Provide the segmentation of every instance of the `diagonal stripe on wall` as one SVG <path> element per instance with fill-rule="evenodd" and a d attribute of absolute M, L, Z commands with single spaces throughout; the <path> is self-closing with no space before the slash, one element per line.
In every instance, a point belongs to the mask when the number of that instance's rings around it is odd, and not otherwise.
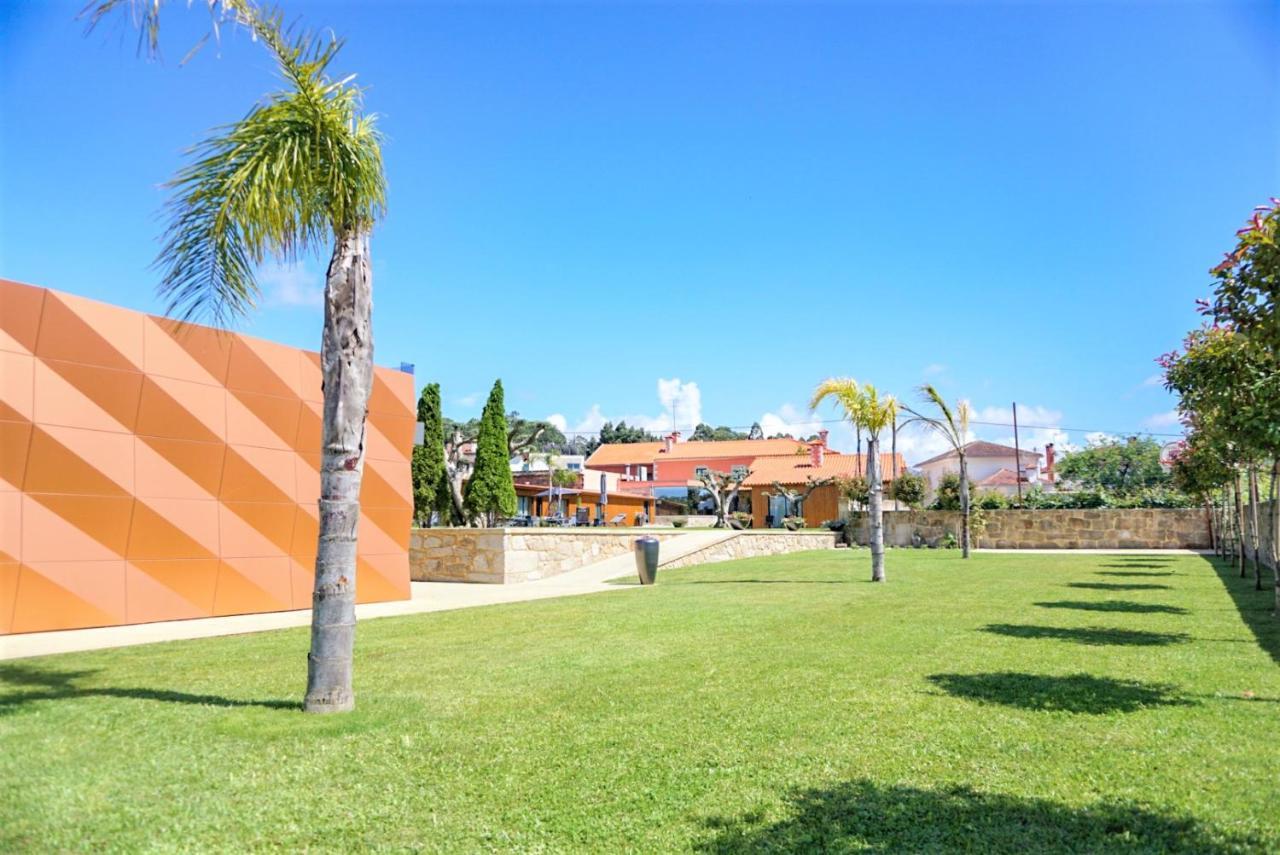
<path fill-rule="evenodd" d="M 149 316 L 71 295 L 0 280 L 0 633 L 307 607 L 316 545 L 320 414 L 319 355 L 224 331 Z M 408 596 L 407 536 L 411 510 L 408 463 L 413 428 L 413 385 L 411 376 L 378 368 L 370 407 L 358 581 L 360 602 Z"/>

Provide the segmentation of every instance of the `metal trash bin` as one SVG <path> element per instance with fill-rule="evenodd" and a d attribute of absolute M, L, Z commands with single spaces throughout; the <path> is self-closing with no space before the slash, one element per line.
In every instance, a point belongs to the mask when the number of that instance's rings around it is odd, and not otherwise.
<path fill-rule="evenodd" d="M 652 585 L 656 583 L 656 577 L 658 570 L 660 540 L 651 536 L 636 538 L 634 547 L 637 572 L 641 585 Z"/>

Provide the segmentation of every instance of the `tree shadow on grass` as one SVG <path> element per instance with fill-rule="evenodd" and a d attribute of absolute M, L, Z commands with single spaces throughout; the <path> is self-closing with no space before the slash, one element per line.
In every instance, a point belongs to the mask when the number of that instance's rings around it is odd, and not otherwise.
<path fill-rule="evenodd" d="M 982 627 L 982 631 L 1006 636 L 1029 639 L 1045 639 L 1066 641 L 1093 646 L 1111 645 L 1130 646 L 1165 646 L 1189 641 L 1191 636 L 1181 633 L 1161 633 L 1137 630 L 1097 627 L 1088 628 L 1006 624 L 991 624 Z"/>
<path fill-rule="evenodd" d="M 299 702 L 276 700 L 244 700 L 206 694 L 195 694 L 166 689 L 146 687 L 79 686 L 76 682 L 99 673 L 100 669 L 71 671 L 44 670 L 28 664 L 7 663 L 0 665 L 0 715 L 13 713 L 26 704 L 42 701 L 69 700 L 90 697 L 104 697 L 127 698 L 204 706 L 231 707 L 260 707 L 272 709 L 302 709 Z M 19 691 L 5 692 L 9 687 L 17 687 Z"/>
<path fill-rule="evenodd" d="M 788 585 L 805 584 L 844 585 L 855 583 L 861 580 L 851 579 L 821 580 L 758 579 L 701 579 L 699 580 L 684 580 L 671 583 L 676 584 L 780 584 Z"/>
<path fill-rule="evenodd" d="M 935 789 L 883 784 L 865 779 L 795 791 L 787 797 L 787 816 L 767 823 L 757 811 L 733 818 L 713 817 L 702 821 L 711 836 L 696 847 L 700 853 L 772 852 L 776 853 L 827 852 L 988 852 L 1011 853 L 1043 852 L 1178 852 L 1214 854 L 1265 849 L 1267 841 L 1205 825 L 1193 817 L 1162 814 L 1131 803 L 1103 802 L 1079 808 L 1048 800 L 979 791 L 963 786 Z"/>
<path fill-rule="evenodd" d="M 1162 706 L 1192 706 L 1196 703 L 1177 694 L 1174 686 L 1113 679 L 1083 674 L 1053 676 L 1015 672 L 993 672 L 976 674 L 935 674 L 928 677 L 929 681 L 949 694 L 982 703 L 1013 707 L 1033 711 L 1051 711 L 1098 715 L 1121 712 L 1133 712 L 1144 708 Z"/>
<path fill-rule="evenodd" d="M 1121 561 L 1105 563 L 1098 565 L 1103 567 L 1118 568 L 1139 568 L 1156 569 L 1167 568 L 1174 562 L 1170 561 L 1134 560 Z"/>
<path fill-rule="evenodd" d="M 1112 577 L 1166 577 L 1174 575 L 1173 571 L 1100 571 L 1095 575 L 1100 575 Z"/>
<path fill-rule="evenodd" d="M 1280 621 L 1274 614 L 1274 588 L 1267 584 L 1262 591 L 1255 591 L 1253 579 L 1241 579 L 1236 568 L 1220 560 L 1211 560 L 1206 557 L 1225 588 L 1242 620 L 1252 633 L 1259 647 L 1266 651 L 1276 663 L 1280 663 Z"/>
<path fill-rule="evenodd" d="M 1105 601 L 1066 601 L 1038 602 L 1033 605 L 1049 609 L 1069 609 L 1086 611 L 1116 613 L 1130 613 L 1141 614 L 1150 613 L 1183 615 L 1190 614 L 1186 608 L 1161 604 L 1151 604 L 1117 600 L 1107 600 Z"/>
<path fill-rule="evenodd" d="M 1093 590 L 1126 591 L 1149 590 L 1171 590 L 1171 586 L 1163 584 L 1145 583 L 1122 583 L 1100 582 L 1069 582 L 1066 587 Z"/>

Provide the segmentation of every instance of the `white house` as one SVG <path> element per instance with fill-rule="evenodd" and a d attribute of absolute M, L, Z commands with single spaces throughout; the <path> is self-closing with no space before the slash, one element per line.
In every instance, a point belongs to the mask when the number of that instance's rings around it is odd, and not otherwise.
<path fill-rule="evenodd" d="M 530 472 L 547 471 L 549 467 L 547 455 L 539 452 L 524 454 L 518 454 L 512 457 L 510 463 L 512 472 Z M 556 469 L 565 469 L 576 473 L 585 471 L 585 456 L 576 454 L 552 454 L 549 459 Z"/>
<path fill-rule="evenodd" d="M 1051 469 L 1042 477 L 1040 470 L 1041 453 L 1022 449 L 1019 453 L 1014 447 L 978 440 L 966 444 L 965 451 L 969 479 L 981 490 L 993 491 L 1011 496 L 1017 493 L 1019 475 L 1024 491 L 1038 485 L 1047 490 L 1053 489 Z M 953 449 L 945 453 L 919 463 L 914 466 L 928 481 L 931 493 L 935 491 L 945 473 L 959 473 L 959 457 Z M 1052 455 L 1052 445 L 1045 449 Z"/>

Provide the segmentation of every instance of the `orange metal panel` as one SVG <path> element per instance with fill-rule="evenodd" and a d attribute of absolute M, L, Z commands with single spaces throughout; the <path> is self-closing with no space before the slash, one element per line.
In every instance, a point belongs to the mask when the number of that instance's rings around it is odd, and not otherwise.
<path fill-rule="evenodd" d="M 322 394 L 317 354 L 0 280 L 0 633 L 54 629 L 308 607 L 317 539 Z M 377 368 L 371 400 L 360 533 L 358 591 L 361 602 L 403 598 L 409 595 L 407 544 L 412 501 L 408 460 L 414 431 L 412 376 Z"/>
<path fill-rule="evenodd" d="M 43 289 L 7 280 L 0 279 L 0 351 L 31 353 L 35 350 L 42 308 L 46 293 Z"/>
<path fill-rule="evenodd" d="M 167 560 L 133 560 L 126 566 L 126 622 L 134 623 L 207 617 L 212 615 L 219 563 L 216 559 Z"/>
<path fill-rule="evenodd" d="M 22 632 L 116 625 L 125 623 L 125 562 L 121 560 L 83 562 L 24 562 L 20 570 L 11 631 Z"/>
<path fill-rule="evenodd" d="M 28 462 L 28 453 L 32 428 L 31 424 L 22 422 L 0 421 L 0 492 L 21 490 Z"/>
<path fill-rule="evenodd" d="M 10 633 L 13 616 L 20 570 L 19 563 L 12 561 L 2 561 L 0 565 L 0 634 Z"/>

